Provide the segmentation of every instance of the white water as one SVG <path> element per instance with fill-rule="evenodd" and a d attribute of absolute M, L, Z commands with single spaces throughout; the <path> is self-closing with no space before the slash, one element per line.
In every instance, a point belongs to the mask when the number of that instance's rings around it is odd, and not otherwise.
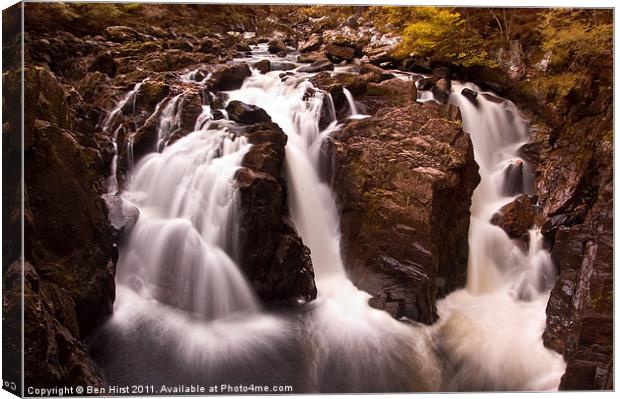
<path fill-rule="evenodd" d="M 280 70 L 263 75 L 254 70 L 241 89 L 227 93 L 230 99 L 261 106 L 288 136 L 285 165 L 291 216 L 302 239 L 311 250 L 319 296 L 297 321 L 262 313 L 251 290 L 230 256 L 235 246 L 235 189 L 232 179 L 249 145 L 224 129 L 208 130 L 211 110 L 206 105 L 195 123 L 197 131 L 167 146 L 176 125 L 178 95 L 168 102 L 160 120 L 158 148 L 162 153 L 154 153 L 139 162 L 132 174 L 133 178 L 123 197 L 140 208 L 140 218 L 122 249 L 117 273 L 118 293 L 115 312 L 109 327 L 125 336 L 148 337 L 173 353 L 176 360 L 201 372 L 200 381 L 220 375 L 228 377 L 244 367 L 248 383 L 264 370 L 272 379 L 284 378 L 284 383 L 297 378 L 306 391 L 339 391 L 352 392 L 412 390 L 556 390 L 565 367 L 560 355 L 542 347 L 541 336 L 545 321 L 544 311 L 554 270 L 538 229 L 532 229 L 528 253 L 515 246 L 501 229 L 489 224 L 490 216 L 513 198 L 502 195 L 505 165 L 517 158 L 517 149 L 527 138 L 527 126 L 511 103 L 496 104 L 479 96 L 480 105 L 476 108 L 458 93 L 450 99 L 462 109 L 464 129 L 472 135 L 476 159 L 480 166 L 481 182 L 473 197 L 470 237 L 470 259 L 467 289 L 459 290 L 438 303 L 439 322 L 429 327 L 402 323 L 367 305 L 368 294 L 359 290 L 347 279 L 340 252 L 339 219 L 331 188 L 319 178 L 321 141 L 338 127 L 334 111 L 331 124 L 321 132 L 318 126 L 322 104 L 332 98 L 318 91 L 304 102 L 304 95 L 311 85 L 304 74 L 280 81 Z M 352 117 L 359 116 L 352 95 L 346 90 Z"/>
<path fill-rule="evenodd" d="M 531 227 L 528 252 L 523 252 L 502 229 L 489 223 L 493 214 L 516 197 L 503 195 L 503 187 L 507 184 L 504 168 L 519 158 L 517 149 L 528 141 L 528 127 L 513 104 L 508 101 L 497 102 L 488 100 L 482 95 L 477 95 L 477 107 L 459 93 L 464 86 L 480 92 L 475 85 L 452 82 L 453 92 L 449 100 L 459 106 L 463 121 L 463 130 L 470 133 L 481 180 L 472 197 L 467 288 L 453 293 L 438 303 L 439 322 L 436 326 L 436 344 L 446 360 L 450 378 L 443 383 L 446 390 L 556 390 L 566 366 L 560 354 L 543 347 L 542 336 L 546 320 L 545 309 L 555 277 L 555 269 L 548 253 L 543 247 L 543 238 L 538 227 Z M 526 177 L 524 191 L 528 190 Z"/>
<path fill-rule="evenodd" d="M 141 86 L 148 78 L 136 84 L 132 90 L 125 94 L 112 111 L 111 110 L 101 124 L 103 132 L 112 133 L 114 153 L 110 169 L 111 173 L 106 182 L 107 190 L 108 193 L 116 193 L 119 189 L 118 185 L 117 174 L 118 148 L 117 140 L 119 132 L 123 127 L 122 125 L 116 126 L 118 121 L 118 117 L 127 112 L 135 113 L 137 94 Z"/>

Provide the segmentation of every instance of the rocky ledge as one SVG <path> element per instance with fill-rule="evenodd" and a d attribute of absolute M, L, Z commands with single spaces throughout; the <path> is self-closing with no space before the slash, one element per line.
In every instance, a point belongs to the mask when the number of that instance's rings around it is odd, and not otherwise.
<path fill-rule="evenodd" d="M 237 173 L 235 177 L 239 187 L 240 198 L 239 219 L 239 263 L 241 268 L 248 277 L 258 296 L 264 301 L 271 303 L 290 303 L 310 301 L 316 297 L 317 293 L 309 248 L 304 245 L 288 215 L 287 200 L 287 188 L 283 169 L 287 136 L 270 118 L 263 109 L 237 101 L 231 101 L 226 108 L 230 118 L 246 125 L 242 133 L 253 145 L 242 161 L 242 167 Z"/>
<path fill-rule="evenodd" d="M 327 174 L 336 193 L 341 217 L 342 249 L 349 276 L 356 285 L 373 295 L 371 305 L 385 310 L 398 318 L 403 317 L 431 324 L 436 317 L 435 300 L 464 285 L 466 277 L 471 196 L 479 181 L 471 140 L 461 129 L 460 115 L 457 109 L 448 105 L 424 104 L 416 103 L 416 89 L 412 82 L 393 78 L 375 84 L 362 74 L 357 83 L 358 105 L 371 115 L 366 119 L 347 121 L 324 145 L 324 154 L 333 166 Z M 333 91 L 340 85 L 353 87 L 344 74 L 340 83 L 332 81 L 326 88 Z"/>

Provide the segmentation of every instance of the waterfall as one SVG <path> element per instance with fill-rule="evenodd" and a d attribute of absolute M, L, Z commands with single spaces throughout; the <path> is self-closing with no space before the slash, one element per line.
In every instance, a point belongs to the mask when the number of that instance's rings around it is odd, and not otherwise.
<path fill-rule="evenodd" d="M 262 74 L 254 71 L 239 90 L 228 92 L 229 100 L 237 100 L 262 107 L 288 136 L 285 165 L 291 216 L 305 244 L 310 248 L 318 292 L 312 318 L 306 321 L 304 329 L 311 346 L 306 350 L 311 362 L 310 377 L 311 385 L 320 391 L 331 390 L 350 392 L 438 389 L 437 381 L 428 376 L 437 367 L 428 349 L 416 335 L 416 330 L 394 319 L 384 311 L 373 309 L 368 304 L 369 294 L 356 288 L 346 276 L 340 249 L 339 217 L 331 187 L 319 178 L 320 162 L 319 152 L 322 140 L 338 127 L 335 121 L 322 131 L 319 128 L 320 111 L 324 101 L 331 101 L 330 95 L 316 90 L 308 80 L 290 78 L 282 83 L 277 72 Z M 351 92 L 345 91 L 348 95 L 352 113 L 357 114 Z M 303 100 L 308 91 L 316 93 L 311 97 Z"/>
<path fill-rule="evenodd" d="M 110 133 L 113 129 L 112 137 L 114 152 L 113 158 L 111 164 L 111 173 L 106 182 L 107 193 L 116 193 L 118 190 L 117 170 L 118 152 L 118 146 L 117 142 L 119 131 L 125 128 L 121 125 L 115 128 L 118 117 L 123 114 L 128 113 L 134 114 L 136 109 L 136 101 L 139 90 L 143 83 L 149 79 L 147 78 L 135 85 L 133 89 L 126 93 L 123 97 L 101 123 L 102 131 Z"/>
<path fill-rule="evenodd" d="M 235 246 L 235 225 L 231 217 L 237 204 L 233 177 L 249 147 L 244 137 L 233 137 L 226 129 L 195 132 L 181 139 L 173 146 L 147 156 L 138 165 L 126 194 L 127 198 L 138 206 L 141 214 L 128 239 L 126 250 L 121 251 L 117 276 L 118 283 L 130 287 L 139 294 L 209 319 L 219 318 L 237 311 L 255 311 L 259 307 L 249 286 L 226 250 Z"/>
<path fill-rule="evenodd" d="M 172 98 L 165 107 L 162 112 L 160 117 L 160 121 L 158 129 L 157 151 L 161 152 L 166 146 L 171 138 L 180 128 L 182 105 L 181 103 L 183 91 Z"/>
<path fill-rule="evenodd" d="M 437 304 L 440 320 L 435 327 L 436 342 L 446 361 L 448 373 L 443 385 L 448 390 L 556 390 L 565 367 L 561 355 L 543 346 L 542 337 L 546 321 L 545 309 L 555 277 L 555 271 L 549 253 L 543 248 L 543 239 L 539 228 L 533 226 L 530 231 L 529 250 L 525 252 L 512 242 L 502 229 L 489 223 L 493 214 L 519 194 L 530 192 L 532 183 L 526 167 L 521 170 L 522 179 L 519 191 L 507 196 L 505 188 L 514 177 L 505 170 L 515 164 L 524 165 L 518 154 L 519 148 L 528 141 L 528 125 L 511 102 L 480 91 L 475 85 L 452 82 L 453 91 L 449 100 L 459 106 L 463 121 L 463 130 L 470 134 L 481 180 L 472 197 L 467 288 L 451 294 Z M 476 105 L 459 93 L 465 86 L 479 93 Z"/>
<path fill-rule="evenodd" d="M 237 192 L 233 178 L 251 144 L 226 129 L 235 122 L 211 124 L 215 111 L 227 118 L 226 112 L 204 104 L 191 134 L 169 143 L 179 126 L 183 91 L 158 104 L 155 114 L 159 115 L 157 148 L 134 166 L 122 198 L 140 209 L 140 218 L 121 242 L 117 276 L 117 297 L 112 318 L 94 339 L 101 351 L 116 351 L 113 359 L 97 353 L 111 384 L 130 384 L 143 379 L 149 383 L 236 383 L 294 384 L 297 392 L 370 392 L 479 390 L 556 390 L 565 367 L 560 355 L 543 347 L 541 337 L 545 324 L 544 311 L 555 271 L 539 228 L 532 226 L 528 251 L 523 251 L 498 227 L 490 224 L 492 215 L 522 192 L 530 192 L 533 183 L 517 150 L 528 138 L 528 127 L 513 104 L 480 92 L 477 106 L 458 93 L 464 86 L 480 91 L 473 85 L 454 82 L 450 101 L 461 108 L 464 130 L 470 134 L 482 178 L 472 197 L 468 286 L 437 302 L 440 320 L 432 326 L 404 323 L 368 305 L 369 294 L 356 288 L 347 277 L 340 249 L 339 216 L 331 187 L 321 178 L 321 142 L 340 127 L 331 96 L 310 84 L 309 75 L 296 72 L 282 80 L 279 70 L 262 74 L 254 69 L 240 89 L 224 93 L 227 101 L 237 100 L 263 108 L 287 136 L 285 168 L 290 216 L 302 240 L 310 248 L 318 292 L 317 300 L 298 308 L 273 311 L 260 307 L 250 286 L 235 264 Z M 293 61 L 268 53 L 266 44 L 260 44 L 246 60 Z M 185 72 L 178 78 L 184 85 L 205 86 L 196 71 Z M 352 93 L 344 89 L 352 119 L 361 118 Z M 319 124 L 324 105 L 330 120 Z M 432 93 L 420 92 L 423 101 L 433 101 Z M 120 109 L 133 102 L 130 95 Z"/>

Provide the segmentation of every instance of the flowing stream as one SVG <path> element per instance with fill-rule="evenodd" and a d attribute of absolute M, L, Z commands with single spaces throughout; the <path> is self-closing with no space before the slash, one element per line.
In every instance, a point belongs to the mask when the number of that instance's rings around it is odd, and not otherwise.
<path fill-rule="evenodd" d="M 206 386 L 224 384 L 292 385 L 295 392 L 360 392 L 498 390 L 555 390 L 565 367 L 560 355 L 543 347 L 541 336 L 545 323 L 545 307 L 554 278 L 554 268 L 537 229 L 532 229 L 528 252 L 515 245 L 501 229 L 489 223 L 491 216 L 519 193 L 530 191 L 531 180 L 515 178 L 510 168 L 518 167 L 527 172 L 527 166 L 517 155 L 518 147 L 528 140 L 527 126 L 512 103 L 480 93 L 477 107 L 459 93 L 463 87 L 481 91 L 471 84 L 453 82 L 452 102 L 461 108 L 464 130 L 471 134 L 476 160 L 480 167 L 481 183 L 474 192 L 469 240 L 470 254 L 467 286 L 438 302 L 439 321 L 431 326 L 401 322 L 367 304 L 370 295 L 356 288 L 347 278 L 340 251 L 339 218 L 331 188 L 319 177 L 321 141 L 339 126 L 336 117 L 323 131 L 318 127 L 323 101 L 333 103 L 329 95 L 317 90 L 312 98 L 304 99 L 311 74 L 295 71 L 283 81 L 278 71 L 261 74 L 254 69 L 240 89 L 228 92 L 228 101 L 237 100 L 262 107 L 288 136 L 285 168 L 291 217 L 305 244 L 311 249 L 318 291 L 318 299 L 297 309 L 263 310 L 234 260 L 236 241 L 237 193 L 233 178 L 250 146 L 244 138 L 234 134 L 234 121 L 211 124 L 211 107 L 205 106 L 196 123 L 196 131 L 170 144 L 170 138 L 178 127 L 181 93 L 172 98 L 161 113 L 156 151 L 137 162 L 121 198 L 141 210 L 139 219 L 121 243 L 117 274 L 117 296 L 112 317 L 91 340 L 91 352 L 111 385 L 132 384 L 198 384 Z M 131 91 L 108 116 L 105 129 L 113 129 L 116 115 L 134 95 Z M 265 59 L 290 62 L 267 53 L 263 44 L 246 61 Z M 351 118 L 361 118 L 352 95 L 346 90 Z M 195 73 L 190 70 L 179 78 L 186 83 L 194 81 Z"/>

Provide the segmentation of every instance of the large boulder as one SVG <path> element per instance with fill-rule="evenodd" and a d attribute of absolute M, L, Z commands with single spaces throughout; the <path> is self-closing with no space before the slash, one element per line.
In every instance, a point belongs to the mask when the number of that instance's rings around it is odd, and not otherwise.
<path fill-rule="evenodd" d="M 528 230 L 536 225 L 540 225 L 542 219 L 537 212 L 535 205 L 537 199 L 526 195 L 521 195 L 511 202 L 502 207 L 491 219 L 491 223 L 500 227 L 512 238 L 517 239 L 521 239 L 528 242 Z"/>
<path fill-rule="evenodd" d="M 209 86 L 214 90 L 226 91 L 231 90 L 239 89 L 242 85 L 245 78 L 251 76 L 251 70 L 247 64 L 238 64 L 226 65 L 216 68 L 208 82 Z"/>
<path fill-rule="evenodd" d="M 244 124 L 252 124 L 262 122 L 271 122 L 271 119 L 267 113 L 262 108 L 244 103 L 240 101 L 233 100 L 226 106 L 226 110 L 230 119 L 236 122 Z"/>
<path fill-rule="evenodd" d="M 469 226 L 471 195 L 479 180 L 471 140 L 462 130 L 458 114 L 452 107 L 415 103 L 415 87 L 410 82 L 392 79 L 374 85 L 373 91 L 356 99 L 371 111 L 370 118 L 348 122 L 341 130 L 334 132 L 323 151 L 333 165 L 331 180 L 341 215 L 342 247 L 344 259 L 353 282 L 372 295 L 371 305 L 387 310 L 396 317 L 403 317 L 430 324 L 436 319 L 435 299 L 465 285 L 468 251 L 467 238 Z"/>
<path fill-rule="evenodd" d="M 314 273 L 310 256 L 310 251 L 302 242 L 287 214 L 286 187 L 283 168 L 287 137 L 277 125 L 269 121 L 264 121 L 247 126 L 244 133 L 248 140 L 253 145 L 243 160 L 242 167 L 236 174 L 240 195 L 239 225 L 240 250 L 241 258 L 238 263 L 262 300 L 269 302 L 279 302 L 294 303 L 309 301 L 315 298 L 317 293 L 314 278 Z"/>
<path fill-rule="evenodd" d="M 325 46 L 325 54 L 328 58 L 334 62 L 350 61 L 354 58 L 356 54 L 356 50 L 351 47 L 333 44 Z"/>

